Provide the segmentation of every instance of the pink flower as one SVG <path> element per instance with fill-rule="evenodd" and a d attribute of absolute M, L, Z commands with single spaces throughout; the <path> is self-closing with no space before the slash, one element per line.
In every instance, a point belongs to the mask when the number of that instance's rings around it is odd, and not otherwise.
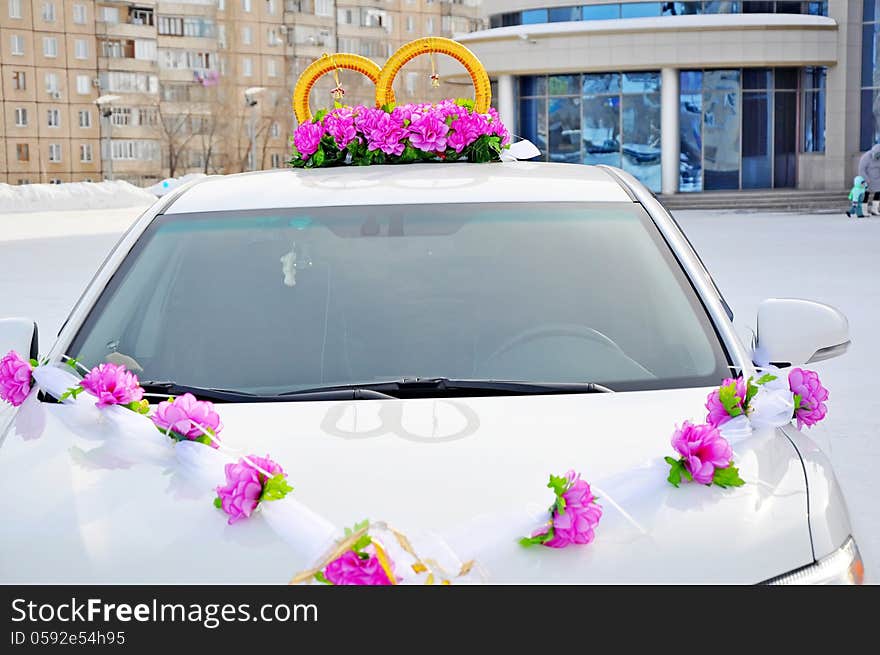
<path fill-rule="evenodd" d="M 720 400 L 720 393 L 718 388 L 709 394 L 705 406 L 708 411 L 706 422 L 712 426 L 718 427 L 725 423 L 732 418 Z M 729 378 L 724 380 L 721 386 L 726 387 L 735 382 L 735 394 L 738 401 L 737 406 L 745 412 L 744 402 L 747 393 L 746 382 L 741 376 L 735 379 Z"/>
<path fill-rule="evenodd" d="M 95 406 L 100 408 L 112 405 L 125 405 L 143 398 L 144 390 L 140 387 L 137 376 L 123 366 L 110 363 L 103 363 L 92 369 L 80 383 L 81 387 L 99 399 Z"/>
<path fill-rule="evenodd" d="M 29 362 L 23 359 L 14 351 L 9 351 L 0 361 L 0 398 L 17 407 L 21 405 L 29 394 L 31 387 L 32 366 Z"/>
<path fill-rule="evenodd" d="M 464 114 L 452 121 L 451 126 L 452 130 L 447 139 L 447 145 L 459 153 L 466 147 L 470 145 L 480 137 L 487 132 L 487 125 L 484 117 L 479 114 Z"/>
<path fill-rule="evenodd" d="M 163 431 L 171 431 L 189 440 L 194 440 L 205 435 L 196 425 L 200 425 L 216 434 L 222 430 L 223 426 L 213 404 L 209 401 L 200 401 L 189 392 L 176 398 L 172 401 L 164 401 L 159 403 L 152 417 L 154 424 Z M 213 439 L 209 444 L 215 448 L 219 447 Z"/>
<path fill-rule="evenodd" d="M 243 458 L 237 463 L 230 463 L 225 465 L 226 485 L 216 487 L 220 508 L 229 515 L 228 524 L 232 524 L 241 519 L 250 517 L 257 506 L 263 492 L 263 486 L 268 478 L 250 463 L 252 463 L 273 476 L 284 473 L 283 469 L 267 456 L 263 458 L 252 455 L 248 457 L 249 462 Z"/>
<path fill-rule="evenodd" d="M 362 134 L 367 135 L 372 132 L 383 115 L 388 115 L 383 110 L 372 107 L 360 106 L 354 118 L 355 126 Z M 399 121 L 402 123 L 402 119 Z"/>
<path fill-rule="evenodd" d="M 705 424 L 695 425 L 686 420 L 683 425 L 674 432 L 671 442 L 674 449 L 683 457 L 685 467 L 696 482 L 703 484 L 712 484 L 715 470 L 729 467 L 732 459 L 732 450 L 728 442 L 724 439 L 716 426 Z"/>
<path fill-rule="evenodd" d="M 350 550 L 328 564 L 323 571 L 325 576 L 333 585 L 390 585 L 391 582 L 381 565 L 376 555 L 372 554 L 366 559 L 361 558 L 358 553 Z"/>
<path fill-rule="evenodd" d="M 299 125 L 294 134 L 294 144 L 300 155 L 305 159 L 317 151 L 324 133 L 324 129 L 320 124 L 308 122 Z"/>
<path fill-rule="evenodd" d="M 324 127 L 329 135 L 334 138 L 339 149 L 345 148 L 349 143 L 357 138 L 357 131 L 355 124 L 353 113 L 349 110 L 346 114 L 342 111 L 329 113 L 324 120 Z"/>
<path fill-rule="evenodd" d="M 406 131 L 401 122 L 385 112 L 381 112 L 382 115 L 378 117 L 371 131 L 367 134 L 368 150 L 380 150 L 388 155 L 400 155 L 404 150 L 406 145 L 402 140 L 407 136 Z"/>
<path fill-rule="evenodd" d="M 804 426 L 811 427 L 826 417 L 827 408 L 824 402 L 829 398 L 829 391 L 823 387 L 816 372 L 799 368 L 793 368 L 790 372 L 788 377 L 790 389 L 797 398 L 795 414 L 799 430 Z"/>
<path fill-rule="evenodd" d="M 588 544 L 592 542 L 595 536 L 594 531 L 602 515 L 602 509 L 594 502 L 595 498 L 588 483 L 580 478 L 574 471 L 569 471 L 567 475 L 571 486 L 563 495 L 565 502 L 564 512 L 554 511 L 552 519 L 554 533 L 553 538 L 544 543 L 546 547 L 563 548 L 571 544 Z"/>
<path fill-rule="evenodd" d="M 429 113 L 413 120 L 408 128 L 409 134 L 409 139 L 412 146 L 426 152 L 444 151 L 446 147 L 446 136 L 449 131 L 449 127 L 441 118 L 434 114 Z"/>

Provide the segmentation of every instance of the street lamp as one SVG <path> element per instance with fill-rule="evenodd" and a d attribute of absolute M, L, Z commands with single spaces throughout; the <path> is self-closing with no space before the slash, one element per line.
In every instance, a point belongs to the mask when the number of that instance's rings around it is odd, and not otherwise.
<path fill-rule="evenodd" d="M 113 180 L 112 163 L 112 121 L 111 119 L 113 103 L 119 100 L 121 96 L 113 95 L 102 95 L 94 101 L 102 118 L 106 119 L 107 128 L 106 132 L 107 138 L 107 145 L 106 149 L 107 157 L 102 157 L 102 164 L 106 161 L 107 172 L 106 179 Z"/>
<path fill-rule="evenodd" d="M 264 87 L 250 87 L 244 90 L 246 104 L 250 109 L 249 126 L 250 148 L 250 157 L 249 168 L 251 171 L 256 170 L 256 124 L 257 112 L 256 107 L 258 103 L 257 97 L 266 90 Z"/>

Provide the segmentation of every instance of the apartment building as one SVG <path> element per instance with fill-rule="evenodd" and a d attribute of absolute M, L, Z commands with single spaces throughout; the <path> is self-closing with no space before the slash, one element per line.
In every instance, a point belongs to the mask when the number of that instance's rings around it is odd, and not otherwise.
<path fill-rule="evenodd" d="M 146 186 L 168 176 L 197 172 L 224 173 L 285 166 L 289 154 L 288 136 L 295 126 L 289 100 L 298 75 L 316 58 L 336 52 L 354 52 L 371 58 L 381 65 L 403 43 L 426 35 L 446 36 L 481 28 L 478 0 L 45 0 L 0 0 L 0 71 L 2 75 L 0 135 L 0 182 L 17 183 L 93 180 L 111 177 Z M 431 83 L 432 61 L 421 56 L 404 67 L 394 85 L 399 101 L 434 100 L 469 91 L 442 78 L 438 88 Z M 357 73 L 340 71 L 346 104 L 373 103 L 374 87 Z M 312 91 L 312 108 L 331 105 L 332 75 L 325 78 Z M 95 100 L 109 96 L 113 101 L 98 107 Z"/>
<path fill-rule="evenodd" d="M 0 7 L 0 130 L 0 181 L 14 184 L 97 180 L 101 178 L 100 133 L 95 101 L 98 96 L 94 9 L 94 0 L 1 0 Z"/>

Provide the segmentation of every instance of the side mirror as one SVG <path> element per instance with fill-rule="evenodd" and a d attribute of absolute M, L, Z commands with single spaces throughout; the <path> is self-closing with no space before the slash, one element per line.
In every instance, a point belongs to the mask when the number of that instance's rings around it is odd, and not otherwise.
<path fill-rule="evenodd" d="M 781 367 L 813 363 L 839 356 L 846 352 L 850 344 L 848 320 L 840 311 L 826 304 L 807 300 L 784 298 L 772 298 L 763 301 L 758 307 L 757 328 L 753 358 L 755 365 L 773 364 Z"/>
<path fill-rule="evenodd" d="M 5 356 L 10 350 L 14 350 L 22 357 L 26 359 L 31 358 L 35 360 L 38 356 L 38 333 L 36 323 L 30 319 L 20 318 L 0 319 L 0 357 Z"/>

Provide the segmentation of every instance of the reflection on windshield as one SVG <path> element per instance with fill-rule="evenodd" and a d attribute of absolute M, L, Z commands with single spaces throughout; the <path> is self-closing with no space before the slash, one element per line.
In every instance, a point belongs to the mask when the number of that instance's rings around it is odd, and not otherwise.
<path fill-rule="evenodd" d="M 159 216 L 139 240 L 89 316 L 69 350 L 89 365 L 123 356 L 139 363 L 141 379 L 174 381 L 181 384 L 271 394 L 324 386 L 418 377 L 602 383 L 619 390 L 708 385 L 723 377 L 727 362 L 702 307 L 644 210 L 632 203 L 544 203 L 395 205 Z"/>

